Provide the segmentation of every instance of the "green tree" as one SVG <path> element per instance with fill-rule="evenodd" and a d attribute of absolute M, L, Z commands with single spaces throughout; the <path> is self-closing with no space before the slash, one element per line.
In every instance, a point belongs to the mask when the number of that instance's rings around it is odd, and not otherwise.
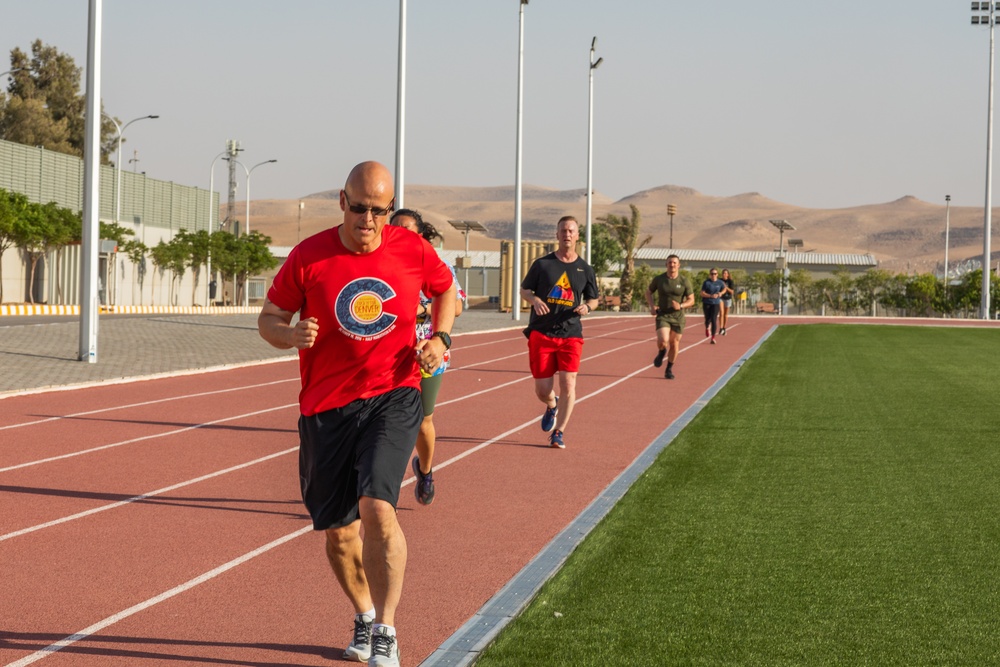
<path fill-rule="evenodd" d="M 878 305 L 882 304 L 882 296 L 889 291 L 892 281 L 892 274 L 883 269 L 869 269 L 855 280 L 855 286 L 858 292 L 861 307 L 867 312 L 876 314 Z"/>
<path fill-rule="evenodd" d="M 45 254 L 50 257 L 54 251 L 56 267 L 56 275 L 60 275 L 60 268 L 65 248 L 71 243 L 79 241 L 82 235 L 82 218 L 81 213 L 60 207 L 53 202 L 45 206 L 50 234 L 46 241 Z M 63 304 L 66 300 L 62 289 L 64 281 L 56 280 L 56 297 L 57 303 Z"/>
<path fill-rule="evenodd" d="M 120 250 L 125 253 L 132 265 L 136 278 L 133 282 L 133 303 L 135 302 L 134 293 L 136 284 L 138 284 L 139 292 L 139 305 L 143 305 L 143 290 L 144 280 L 146 273 L 146 256 L 150 249 L 143 242 L 133 239 L 128 239 L 120 246 Z"/>
<path fill-rule="evenodd" d="M 634 287 L 632 301 L 632 310 L 636 310 L 645 311 L 649 307 L 645 297 L 646 291 L 656 274 L 656 270 L 648 264 L 640 263 L 635 269 L 633 280 Z"/>
<path fill-rule="evenodd" d="M 0 101 L 0 137 L 6 140 L 82 157 L 85 143 L 85 95 L 80 92 L 81 68 L 76 65 L 72 57 L 39 40 L 32 42 L 30 56 L 16 47 L 10 53 L 11 70 L 15 70 L 7 93 Z M 102 115 L 101 130 L 101 159 L 105 164 L 114 148 L 116 133 L 113 123 Z"/>
<path fill-rule="evenodd" d="M 0 189 L 0 276 L 2 276 L 2 259 L 5 252 L 17 244 L 20 218 L 25 215 L 31 205 L 27 197 L 20 193 L 12 192 Z M 0 279 L 0 303 L 3 303 L 3 290 L 2 279 Z"/>
<path fill-rule="evenodd" d="M 982 269 L 977 269 L 964 275 L 960 284 L 951 288 L 949 292 L 953 292 L 959 306 L 972 316 L 977 317 L 981 308 L 982 286 Z M 998 303 L 1000 303 L 1000 277 L 991 272 L 990 286 L 991 310 L 996 313 Z"/>
<path fill-rule="evenodd" d="M 629 204 L 631 214 L 628 218 L 611 214 L 598 220 L 607 227 L 613 239 L 618 242 L 624 254 L 624 265 L 620 281 L 621 309 L 625 311 L 630 310 L 633 299 L 633 280 L 635 257 L 636 251 L 646 246 L 652 240 L 652 236 L 648 235 L 640 241 L 641 216 L 638 207 L 633 204 Z"/>
<path fill-rule="evenodd" d="M 619 243 L 612 237 L 608 228 L 604 225 L 599 224 L 592 227 L 591 263 L 598 280 L 599 293 L 603 296 L 604 292 L 604 286 L 601 278 L 609 271 L 612 264 L 620 260 L 622 253 L 622 249 Z"/>
<path fill-rule="evenodd" d="M 182 229 L 173 240 L 183 248 L 179 250 L 185 257 L 187 266 L 192 269 L 193 276 L 192 287 L 192 303 L 195 303 L 201 268 L 207 264 L 210 248 L 210 235 L 205 229 L 192 233 Z"/>
<path fill-rule="evenodd" d="M 942 285 L 933 274 L 920 274 L 909 280 L 906 289 L 906 296 L 908 308 L 915 314 L 926 317 L 933 316 L 940 295 L 943 289 Z"/>
<path fill-rule="evenodd" d="M 798 307 L 799 314 L 802 314 L 805 307 L 811 305 L 811 302 L 813 293 L 812 289 L 813 279 L 812 274 L 806 269 L 800 269 L 792 270 L 789 277 L 789 288 L 792 303 Z"/>
<path fill-rule="evenodd" d="M 244 243 L 245 270 L 242 274 L 240 282 L 242 289 L 246 289 L 246 283 L 249 277 L 274 268 L 278 265 L 278 261 L 270 251 L 269 247 L 272 241 L 271 237 L 252 231 L 249 235 L 240 236 L 240 240 Z"/>
<path fill-rule="evenodd" d="M 41 205 L 30 203 L 18 217 L 14 224 L 14 233 L 16 244 L 21 250 L 28 262 L 28 291 L 27 295 L 29 303 L 35 303 L 34 296 L 34 284 L 36 271 L 39 261 L 44 257 L 49 238 L 57 233 L 50 225 L 50 220 L 46 209 Z"/>

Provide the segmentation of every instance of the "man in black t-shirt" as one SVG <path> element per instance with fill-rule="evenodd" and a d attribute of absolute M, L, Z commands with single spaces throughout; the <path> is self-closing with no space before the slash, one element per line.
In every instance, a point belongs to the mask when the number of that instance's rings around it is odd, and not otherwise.
<path fill-rule="evenodd" d="M 580 317 L 588 314 L 597 306 L 598 296 L 596 277 L 592 267 L 577 255 L 576 248 L 579 237 L 579 225 L 575 218 L 565 215 L 557 224 L 558 250 L 536 260 L 531 266 L 521 284 L 520 295 L 532 307 L 529 324 L 524 333 L 528 336 L 530 369 L 535 381 L 535 394 L 547 406 L 540 423 L 544 432 L 551 431 L 550 446 L 564 449 L 563 433 L 572 412 L 575 400 L 575 386 L 583 345 L 583 330 Z M 558 397 L 554 390 L 554 376 L 558 370 L 560 391 Z"/>

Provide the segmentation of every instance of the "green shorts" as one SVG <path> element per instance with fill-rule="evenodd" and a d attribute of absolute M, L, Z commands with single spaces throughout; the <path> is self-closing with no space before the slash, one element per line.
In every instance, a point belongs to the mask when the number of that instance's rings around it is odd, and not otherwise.
<path fill-rule="evenodd" d="M 425 377 L 421 379 L 421 401 L 425 417 L 432 415 L 440 388 L 442 379 L 444 374 L 442 373 L 431 377 Z"/>
<path fill-rule="evenodd" d="M 656 329 L 669 328 L 676 333 L 682 333 L 685 325 L 685 315 L 683 310 L 679 310 L 664 314 L 658 314 L 656 318 Z"/>

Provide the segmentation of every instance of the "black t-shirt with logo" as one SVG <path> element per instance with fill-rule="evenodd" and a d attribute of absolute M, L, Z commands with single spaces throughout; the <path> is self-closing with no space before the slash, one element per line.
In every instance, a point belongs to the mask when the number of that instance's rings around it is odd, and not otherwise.
<path fill-rule="evenodd" d="M 530 290 L 547 304 L 550 312 L 539 317 L 532 308 L 526 336 L 533 330 L 554 338 L 582 338 L 583 332 L 580 316 L 572 310 L 584 302 L 598 298 L 597 280 L 593 268 L 578 256 L 573 262 L 561 262 L 554 252 L 534 261 L 521 284 L 521 288 Z"/>

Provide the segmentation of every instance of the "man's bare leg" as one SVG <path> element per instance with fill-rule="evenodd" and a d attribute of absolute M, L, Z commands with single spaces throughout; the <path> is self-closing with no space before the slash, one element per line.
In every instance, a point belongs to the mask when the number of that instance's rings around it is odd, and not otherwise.
<path fill-rule="evenodd" d="M 407 549 L 405 539 L 397 520 L 395 508 L 386 501 L 363 496 L 359 501 L 361 520 L 365 530 L 362 552 L 363 569 L 367 577 L 370 595 L 376 611 L 375 623 L 394 627 L 394 615 L 400 601 L 407 556 Z"/>
<path fill-rule="evenodd" d="M 326 530 L 326 554 L 336 578 L 342 589 L 354 607 L 356 614 L 369 612 L 373 606 L 368 583 L 362 560 L 363 547 L 360 534 L 361 521 L 356 521 L 341 528 L 334 528 Z"/>
<path fill-rule="evenodd" d="M 560 385 L 559 408 L 555 430 L 564 431 L 567 424 L 573 411 L 575 400 L 575 390 L 577 374 L 568 372 L 560 371 L 559 376 Z"/>

